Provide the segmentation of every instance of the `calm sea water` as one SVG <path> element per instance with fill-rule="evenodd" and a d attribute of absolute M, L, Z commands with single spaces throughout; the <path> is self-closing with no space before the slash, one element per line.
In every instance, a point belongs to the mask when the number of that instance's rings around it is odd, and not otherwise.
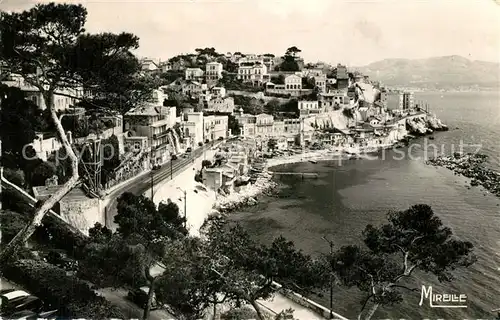
<path fill-rule="evenodd" d="M 424 140 L 419 140 L 422 146 L 413 147 L 410 153 L 414 157 L 396 160 L 401 155 L 389 151 L 374 160 L 359 160 L 322 162 L 317 164 L 307 163 L 285 165 L 277 169 L 286 171 L 319 172 L 319 179 L 302 180 L 291 177 L 280 177 L 282 198 L 264 198 L 260 204 L 233 215 L 231 219 L 241 222 L 252 234 L 263 242 L 268 242 L 280 234 L 294 241 L 299 248 L 313 255 L 327 252 L 329 248 L 322 236 L 330 238 L 338 246 L 361 243 L 361 232 L 367 224 L 384 224 L 388 210 L 403 210 L 416 203 L 429 203 L 442 221 L 453 229 L 455 235 L 474 244 L 478 262 L 468 269 L 455 271 L 456 279 L 450 283 L 440 283 L 432 275 L 416 273 L 415 280 L 410 283 L 416 287 L 432 284 L 435 292 L 464 293 L 468 298 L 468 309 L 433 309 L 428 306 L 419 307 L 420 293 L 405 293 L 404 302 L 395 306 L 382 308 L 376 313 L 375 318 L 408 319 L 479 319 L 493 319 L 491 310 L 500 306 L 500 200 L 480 188 L 466 188 L 466 178 L 455 175 L 446 169 L 428 166 L 416 157 L 425 155 Z M 481 152 L 490 155 L 488 165 L 493 168 L 500 169 L 500 101 L 498 93 L 427 93 L 417 96 L 431 104 L 433 112 L 449 125 L 450 131 L 435 134 L 435 140 L 430 141 L 448 154 L 462 139 L 465 144 L 481 145 Z M 333 310 L 351 319 L 357 316 L 363 295 L 356 289 L 335 288 Z M 329 306 L 329 295 L 312 297 L 325 306 Z"/>

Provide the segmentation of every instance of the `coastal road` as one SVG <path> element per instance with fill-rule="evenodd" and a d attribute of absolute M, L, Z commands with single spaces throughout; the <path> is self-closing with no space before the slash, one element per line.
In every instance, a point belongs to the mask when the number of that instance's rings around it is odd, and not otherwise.
<path fill-rule="evenodd" d="M 150 189 L 152 184 L 155 186 L 161 182 L 177 175 L 181 171 L 193 163 L 195 159 L 200 157 L 208 150 L 214 146 L 215 141 L 200 148 L 194 150 L 190 153 L 188 153 L 189 157 L 185 158 L 180 155 L 177 160 L 163 164 L 160 169 L 152 171 L 148 174 L 141 175 L 130 181 L 123 186 L 111 192 L 108 196 L 109 202 L 106 207 L 106 212 L 105 219 L 107 227 L 113 230 L 116 230 L 116 226 L 114 222 L 114 217 L 117 213 L 117 200 L 120 195 L 126 192 L 130 192 L 136 195 L 140 195 L 149 189 Z M 151 183 L 151 174 L 153 174 L 153 180 Z"/>

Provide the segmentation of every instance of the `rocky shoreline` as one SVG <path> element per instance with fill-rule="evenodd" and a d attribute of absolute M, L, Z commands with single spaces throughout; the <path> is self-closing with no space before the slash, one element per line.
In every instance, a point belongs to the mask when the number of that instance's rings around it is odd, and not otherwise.
<path fill-rule="evenodd" d="M 465 154 L 458 153 L 454 153 L 453 156 L 440 156 L 427 161 L 426 163 L 435 166 L 445 167 L 455 173 L 471 179 L 470 183 L 472 187 L 480 185 L 496 196 L 500 198 L 500 173 L 494 171 L 486 168 L 483 166 L 488 156 L 481 154 L 473 154 L 469 153 Z"/>
<path fill-rule="evenodd" d="M 334 151 L 330 150 L 312 150 L 304 153 L 284 157 L 284 156 L 267 159 L 258 165 L 263 172 L 258 173 L 255 182 L 243 187 L 239 190 L 225 195 L 219 194 L 217 200 L 212 207 L 213 210 L 211 215 L 226 215 L 245 207 L 257 205 L 259 196 L 264 195 L 275 196 L 278 185 L 272 178 L 272 173 L 268 169 L 277 165 L 308 161 L 317 161 L 337 159 L 341 159 L 362 158 L 362 154 L 367 151 L 360 147 L 357 151 L 358 156 L 346 155 L 345 153 L 338 150 Z M 434 116 L 429 116 L 425 118 L 420 118 L 410 119 L 406 122 L 409 135 L 404 138 L 389 145 L 377 146 L 376 150 L 392 148 L 397 147 L 415 137 L 411 134 L 422 135 L 430 134 L 435 131 L 447 131 L 449 128 Z"/>

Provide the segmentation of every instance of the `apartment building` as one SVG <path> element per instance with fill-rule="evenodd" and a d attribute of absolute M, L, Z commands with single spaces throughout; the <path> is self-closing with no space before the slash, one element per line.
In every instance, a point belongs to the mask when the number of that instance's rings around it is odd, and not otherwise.
<path fill-rule="evenodd" d="M 182 122 L 182 125 L 184 136 L 187 140 L 187 144 L 193 147 L 197 146 L 200 143 L 204 143 L 203 134 L 203 112 L 186 112 L 187 121 Z"/>
<path fill-rule="evenodd" d="M 207 140 L 212 141 L 216 140 L 222 137 L 222 138 L 226 139 L 228 135 L 228 116 L 215 115 L 203 116 L 203 137 L 205 141 Z"/>
<path fill-rule="evenodd" d="M 206 69 L 205 74 L 207 82 L 210 81 L 216 81 L 222 78 L 223 66 L 221 63 L 217 62 L 210 62 L 206 64 Z"/>
<path fill-rule="evenodd" d="M 410 110 L 414 109 L 414 94 L 413 92 L 405 91 L 406 92 L 401 92 L 399 95 L 399 109 L 404 111 L 406 110 Z"/>
<path fill-rule="evenodd" d="M 169 159 L 171 154 L 177 153 L 172 141 L 172 135 L 171 131 L 176 122 L 176 107 L 163 107 L 164 98 L 162 91 L 156 91 L 156 101 L 133 109 L 126 113 L 124 118 L 125 124 L 125 128 L 128 132 L 129 136 L 134 136 L 147 137 L 151 149 L 152 161 L 154 165 L 163 163 Z"/>

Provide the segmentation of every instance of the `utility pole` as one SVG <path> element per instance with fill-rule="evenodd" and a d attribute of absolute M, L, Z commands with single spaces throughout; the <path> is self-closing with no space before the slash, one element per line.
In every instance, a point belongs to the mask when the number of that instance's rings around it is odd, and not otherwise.
<path fill-rule="evenodd" d="M 330 272 L 330 319 L 333 319 L 333 296 L 333 274 L 331 270 Z M 334 245 L 332 241 L 323 236 L 322 239 L 329 243 L 330 249 L 330 257 L 334 256 L 333 255 L 333 247 Z"/>

